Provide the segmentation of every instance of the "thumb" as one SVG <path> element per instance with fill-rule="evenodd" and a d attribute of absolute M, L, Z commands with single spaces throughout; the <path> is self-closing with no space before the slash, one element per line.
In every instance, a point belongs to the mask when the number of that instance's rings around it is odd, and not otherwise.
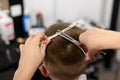
<path fill-rule="evenodd" d="M 52 40 L 48 39 L 43 43 L 41 44 L 40 48 L 42 53 L 45 53 L 45 50 L 47 46 L 50 42 Z"/>
<path fill-rule="evenodd" d="M 20 49 L 21 54 L 24 50 L 24 44 L 21 44 L 19 47 Z"/>

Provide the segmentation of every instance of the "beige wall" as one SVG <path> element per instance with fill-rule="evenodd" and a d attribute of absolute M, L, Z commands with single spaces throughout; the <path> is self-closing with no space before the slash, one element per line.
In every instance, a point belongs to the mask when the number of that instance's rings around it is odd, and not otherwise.
<path fill-rule="evenodd" d="M 10 8 L 8 6 L 8 0 L 0 0 L 0 8 L 3 10 Z"/>

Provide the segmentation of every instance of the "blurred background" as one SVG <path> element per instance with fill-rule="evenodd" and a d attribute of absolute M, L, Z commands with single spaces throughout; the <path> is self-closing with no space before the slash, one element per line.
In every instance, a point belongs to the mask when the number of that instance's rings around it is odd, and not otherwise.
<path fill-rule="evenodd" d="M 13 78 L 14 73 L 18 66 L 18 63 L 20 55 L 19 49 L 19 45 L 24 43 L 25 39 L 32 34 L 34 34 L 38 31 L 40 30 L 44 32 L 49 26 L 55 23 L 60 22 L 64 22 L 71 23 L 76 21 L 83 20 L 87 23 L 93 27 L 97 27 L 105 29 L 120 31 L 120 0 L 0 0 L 0 80 L 12 80 Z M 119 80 L 120 78 L 120 52 L 118 49 L 117 51 L 113 50 L 107 50 L 105 51 L 106 55 L 102 55 L 94 60 L 95 61 L 91 62 L 87 68 L 84 73 L 87 75 L 88 80 Z M 50 80 L 50 78 L 42 76 L 39 70 L 38 69 L 34 75 L 32 80 Z"/>

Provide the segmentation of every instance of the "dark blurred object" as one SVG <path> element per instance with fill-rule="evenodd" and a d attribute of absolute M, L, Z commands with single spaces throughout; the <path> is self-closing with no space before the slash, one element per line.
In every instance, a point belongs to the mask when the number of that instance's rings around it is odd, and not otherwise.
<path fill-rule="evenodd" d="M 37 24 L 33 26 L 32 27 L 29 31 L 29 35 L 32 35 L 38 32 L 38 31 L 42 31 L 43 33 L 46 29 L 46 28 L 43 21 L 43 16 L 41 12 L 38 12 L 37 17 Z"/>
<path fill-rule="evenodd" d="M 98 80 L 98 79 L 99 74 L 98 76 L 99 69 L 98 63 L 99 65 L 102 61 L 103 63 L 104 57 L 105 56 L 107 55 L 101 54 L 100 55 L 92 60 L 89 64 L 85 71 L 86 76 L 87 74 L 87 79 L 90 80 Z"/>
<path fill-rule="evenodd" d="M 93 26 L 94 27 L 105 29 L 108 29 L 108 27 L 103 25 L 104 24 L 100 24 L 97 22 L 88 18 L 83 19 L 87 22 L 85 23 L 87 23 Z"/>
<path fill-rule="evenodd" d="M 62 23 L 63 21 L 60 19 L 57 20 L 58 23 Z"/>
<path fill-rule="evenodd" d="M 22 20 L 24 11 L 23 0 L 8 0 L 9 4 L 10 15 L 13 19 L 14 23 L 15 34 L 15 38 L 22 37 L 24 38 L 25 37 L 29 34 L 25 32 L 23 26 L 23 24 Z M 22 10 L 18 11 L 20 10 L 17 11 L 22 13 L 19 15 L 14 16 L 12 15 L 14 10 L 12 10 L 12 7 L 15 7 L 16 5 L 20 7 L 18 8 Z M 17 8 L 17 7 L 16 6 L 16 8 Z"/>
<path fill-rule="evenodd" d="M 114 50 L 106 50 L 105 52 L 107 53 L 105 57 L 104 55 L 104 61 L 103 65 L 105 70 L 108 71 L 112 71 L 113 65 L 113 59 L 115 56 L 116 51 Z"/>
<path fill-rule="evenodd" d="M 6 45 L 0 38 L 0 80 L 13 80 L 14 73 L 17 68 L 19 59 L 19 53 L 18 44 L 17 44 L 13 42 L 12 43 L 11 45 Z"/>
<path fill-rule="evenodd" d="M 0 71 L 0 80 L 13 80 L 14 73 L 16 70 L 16 68 L 10 68 L 3 71 Z"/>
<path fill-rule="evenodd" d="M 0 71 L 1 71 L 10 67 L 14 65 L 17 65 L 19 60 L 19 50 L 16 44 L 9 45 L 5 45 L 4 42 L 0 41 Z"/>
<path fill-rule="evenodd" d="M 37 17 L 37 25 L 32 27 L 30 31 L 29 32 L 29 33 L 33 32 L 32 33 L 36 31 L 40 30 L 44 32 L 46 29 L 45 24 L 44 26 L 43 16 L 41 12 L 38 12 Z M 29 35 L 31 35 L 30 33 Z"/>
<path fill-rule="evenodd" d="M 37 15 L 37 26 L 39 27 L 43 27 L 41 28 L 45 27 L 44 24 L 43 20 L 43 16 L 41 12 L 40 11 Z"/>

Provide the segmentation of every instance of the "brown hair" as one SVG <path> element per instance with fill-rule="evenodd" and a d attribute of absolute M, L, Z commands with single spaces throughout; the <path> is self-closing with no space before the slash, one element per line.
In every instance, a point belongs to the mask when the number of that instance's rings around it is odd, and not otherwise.
<path fill-rule="evenodd" d="M 46 55 L 44 61 L 45 64 L 51 73 L 58 78 L 65 78 L 70 77 L 68 78 L 78 77 L 84 70 L 87 65 L 87 64 L 84 60 L 85 57 L 81 50 L 75 45 L 67 40 L 61 37 L 62 36 L 59 36 L 55 37 L 55 38 L 51 40 L 51 42 L 47 47 L 46 51 Z M 50 36 L 56 33 L 58 29 L 61 30 L 62 30 L 70 25 L 67 23 L 58 23 L 56 24 L 55 24 L 49 27 L 45 32 L 46 35 L 49 36 Z M 77 40 L 79 40 L 79 36 L 83 31 L 80 29 L 76 27 L 74 28 L 73 28 L 65 32 L 67 34 Z"/>

